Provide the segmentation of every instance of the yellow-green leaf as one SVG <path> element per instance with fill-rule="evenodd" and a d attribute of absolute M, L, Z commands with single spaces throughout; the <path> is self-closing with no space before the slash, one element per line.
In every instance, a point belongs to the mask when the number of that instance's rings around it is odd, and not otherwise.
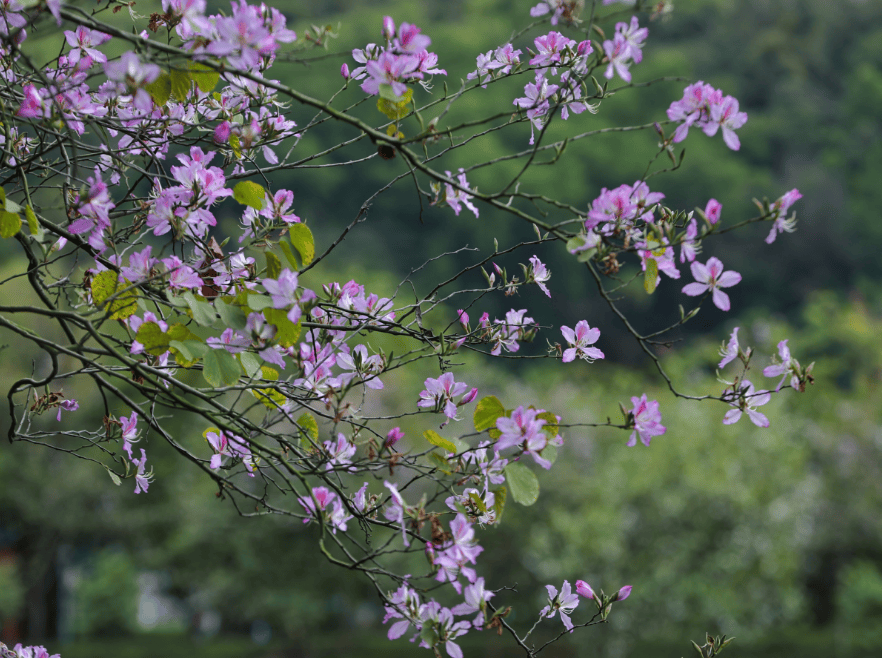
<path fill-rule="evenodd" d="M 392 120 L 399 120 L 408 114 L 407 106 L 411 101 L 413 94 L 413 90 L 409 88 L 400 96 L 396 96 L 390 84 L 381 84 L 379 87 L 380 97 L 377 102 L 377 106 L 380 111 Z"/>
<path fill-rule="evenodd" d="M 266 192 L 264 188 L 260 185 L 251 181 L 241 181 L 234 187 L 233 192 L 234 199 L 240 203 L 258 210 L 263 209 Z"/>
<path fill-rule="evenodd" d="M 286 258 L 286 259 L 294 270 L 298 270 L 299 268 L 296 258 L 293 253 L 290 247 L 286 241 L 280 241 L 279 246 Z"/>
<path fill-rule="evenodd" d="M 292 347 L 297 343 L 301 330 L 300 322 L 296 323 L 291 322 L 287 317 L 287 311 L 281 309 L 267 308 L 263 312 L 267 322 L 276 326 L 277 330 L 275 338 L 276 342 L 283 347 Z"/>
<path fill-rule="evenodd" d="M 163 332 L 159 325 L 155 322 L 144 322 L 140 326 L 136 334 L 135 339 L 144 346 L 145 351 L 154 356 L 159 356 L 168 351 L 169 345 L 171 339 L 167 333 Z"/>
<path fill-rule="evenodd" d="M 192 88 L 192 81 L 189 73 L 186 71 L 176 70 L 174 69 L 170 71 L 170 87 L 171 95 L 176 99 L 180 101 L 186 100 L 189 95 Z"/>
<path fill-rule="evenodd" d="M 10 238 L 14 236 L 20 231 L 22 223 L 21 219 L 17 214 L 4 210 L 0 210 L 0 237 L 5 238 Z"/>
<path fill-rule="evenodd" d="M 475 430 L 479 432 L 488 429 L 495 428 L 497 419 L 505 414 L 505 409 L 501 402 L 494 396 L 488 396 L 481 399 L 476 406 L 473 417 L 474 421 Z"/>
<path fill-rule="evenodd" d="M 110 319 L 124 319 L 129 317 L 137 311 L 137 294 L 134 288 L 118 295 L 119 292 L 131 286 L 127 279 L 119 283 L 117 273 L 109 270 L 105 270 L 97 274 L 92 280 L 91 285 L 92 299 L 96 306 L 100 308 L 104 306 L 106 301 L 115 296 L 105 310 L 109 315 Z"/>
<path fill-rule="evenodd" d="M 304 436 L 308 438 L 313 442 L 318 442 L 319 436 L 319 430 L 317 422 L 313 416 L 308 413 L 304 413 L 298 418 L 296 422 Z"/>
<path fill-rule="evenodd" d="M 545 420 L 546 422 L 542 429 L 547 435 L 550 440 L 559 435 L 559 428 L 557 416 L 550 412 L 546 411 L 536 415 L 536 418 Z"/>
<path fill-rule="evenodd" d="M 41 232 L 41 228 L 34 212 L 28 204 L 25 208 L 25 216 L 28 224 L 29 230 L 31 235 L 39 235 Z"/>
<path fill-rule="evenodd" d="M 315 245 L 313 235 L 309 227 L 302 223 L 296 223 L 290 226 L 289 232 L 291 244 L 299 252 L 304 267 L 310 264 L 313 260 L 315 256 Z"/>
<path fill-rule="evenodd" d="M 275 254 L 270 251 L 266 251 L 267 271 L 267 277 L 273 279 L 278 279 L 282 268 L 280 259 Z"/>
<path fill-rule="evenodd" d="M 502 486 L 491 491 L 494 493 L 495 498 L 493 507 L 496 513 L 496 523 L 500 523 L 505 506 L 507 495 L 507 491 L 506 487 Z"/>
<path fill-rule="evenodd" d="M 448 453 L 456 453 L 457 451 L 456 447 L 453 443 L 446 439 L 445 439 L 432 430 L 427 430 L 422 434 L 431 444 L 441 448 Z"/>
<path fill-rule="evenodd" d="M 251 391 L 252 395 L 269 409 L 275 410 L 284 405 L 286 398 L 281 392 L 276 389 L 252 389 Z"/>
<path fill-rule="evenodd" d="M 157 79 L 152 82 L 145 85 L 144 88 L 150 95 L 156 104 L 161 107 L 166 105 L 171 96 L 171 76 L 167 73 L 162 73 Z"/>
<path fill-rule="evenodd" d="M 529 506 L 535 503 L 538 498 L 539 492 L 539 483 L 534 473 L 526 466 L 520 462 L 512 462 L 505 467 L 504 471 L 508 485 L 514 500 L 522 505 Z"/>
<path fill-rule="evenodd" d="M 644 277 L 644 288 L 647 294 L 651 294 L 656 290 L 658 277 L 658 265 L 656 260 L 652 258 L 648 258 L 646 261 L 646 267 Z"/>
<path fill-rule="evenodd" d="M 190 70 L 190 76 L 202 93 L 209 93 L 214 89 L 218 82 L 220 77 L 219 73 L 204 64 L 197 62 L 191 62 L 189 66 Z"/>

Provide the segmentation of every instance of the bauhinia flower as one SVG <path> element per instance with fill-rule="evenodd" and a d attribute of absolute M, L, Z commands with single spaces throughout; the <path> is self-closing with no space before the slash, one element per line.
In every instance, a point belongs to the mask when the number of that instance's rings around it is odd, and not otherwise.
<path fill-rule="evenodd" d="M 599 339 L 600 331 L 598 328 L 591 328 L 586 320 L 581 320 L 576 324 L 575 331 L 567 326 L 562 326 L 561 331 L 570 346 L 563 353 L 562 362 L 567 363 L 571 362 L 577 357 L 590 362 L 596 359 L 601 359 L 605 358 L 602 351 L 594 347 L 589 347 Z"/>
<path fill-rule="evenodd" d="M 474 388 L 463 396 L 459 402 L 454 402 L 453 398 L 466 392 L 468 385 L 461 382 L 455 382 L 453 373 L 447 372 L 436 379 L 432 378 L 427 378 L 424 383 L 426 388 L 420 394 L 419 407 L 427 408 L 434 408 L 438 411 L 443 411 L 449 420 L 445 424 L 451 420 L 457 420 L 456 415 L 457 407 L 473 401 L 477 394 L 477 388 Z"/>
<path fill-rule="evenodd" d="M 540 616 L 546 618 L 551 618 L 559 612 L 561 620 L 568 631 L 572 632 L 573 628 L 573 624 L 569 617 L 578 605 L 579 601 L 578 595 L 572 592 L 569 582 L 564 580 L 559 594 L 555 587 L 551 585 L 545 585 L 549 596 L 549 604 L 540 611 Z"/>
<path fill-rule="evenodd" d="M 767 404 L 771 398 L 771 394 L 765 390 L 756 391 L 752 383 L 747 380 L 741 380 L 738 392 L 729 391 L 723 396 L 734 408 L 727 412 L 723 420 L 723 424 L 733 424 L 737 422 L 745 411 L 753 423 L 759 427 L 769 427 L 769 419 L 763 414 L 756 411 L 756 407 Z"/>
<path fill-rule="evenodd" d="M 730 300 L 727 294 L 720 289 L 736 285 L 742 278 L 739 273 L 732 271 L 725 272 L 722 262 L 715 257 L 708 260 L 706 265 L 694 260 L 691 265 L 691 270 L 696 282 L 688 284 L 682 289 L 682 293 L 692 296 L 697 296 L 709 291 L 712 295 L 713 302 L 721 310 L 726 311 L 730 310 Z"/>
<path fill-rule="evenodd" d="M 550 278 L 551 273 L 544 264 L 540 261 L 538 257 L 534 255 L 529 259 L 531 267 L 527 272 L 526 281 L 536 283 L 543 292 L 550 298 L 551 296 L 550 292 L 545 284 Z"/>
<path fill-rule="evenodd" d="M 631 401 L 634 406 L 630 413 L 633 419 L 634 430 L 626 446 L 632 447 L 636 445 L 638 434 L 643 445 L 649 446 L 652 438 L 666 433 L 666 427 L 661 424 L 661 416 L 658 401 L 648 401 L 645 393 L 640 398 L 632 397 Z"/>
<path fill-rule="evenodd" d="M 792 374 L 790 383 L 793 388 L 799 390 L 800 381 L 797 373 L 799 370 L 799 363 L 791 357 L 790 351 L 787 345 L 788 340 L 786 339 L 778 343 L 778 354 L 780 361 L 779 363 L 774 363 L 763 370 L 763 375 L 767 377 L 774 377 L 781 376 L 781 379 L 774 390 L 779 391 L 787 377 L 788 374 Z"/>
<path fill-rule="evenodd" d="M 721 348 L 720 355 L 723 357 L 718 366 L 721 369 L 727 364 L 737 358 L 739 354 L 740 348 L 737 336 L 740 327 L 735 327 L 732 333 L 729 342 Z"/>

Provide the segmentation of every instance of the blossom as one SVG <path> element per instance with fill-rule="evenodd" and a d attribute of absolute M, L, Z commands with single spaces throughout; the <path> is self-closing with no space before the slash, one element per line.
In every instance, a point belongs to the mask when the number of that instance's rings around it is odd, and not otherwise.
<path fill-rule="evenodd" d="M 568 631 L 572 631 L 573 625 L 569 617 L 578 605 L 579 602 L 578 595 L 572 592 L 569 582 L 564 580 L 560 592 L 552 585 L 546 585 L 546 589 L 548 593 L 548 605 L 540 611 L 540 617 L 547 618 L 551 618 L 557 613 L 559 613 L 561 620 Z"/>
<path fill-rule="evenodd" d="M 729 342 L 720 351 L 720 355 L 723 357 L 718 366 L 721 369 L 727 364 L 735 359 L 739 354 L 740 349 L 737 334 L 739 330 L 739 327 L 735 327 L 731 335 Z"/>
<path fill-rule="evenodd" d="M 79 407 L 78 401 L 74 399 L 68 399 L 66 400 L 61 400 L 58 404 L 58 408 L 57 421 L 61 422 L 61 414 L 62 410 L 67 411 L 76 411 Z"/>
<path fill-rule="evenodd" d="M 380 85 L 390 85 L 393 95 L 400 98 L 408 88 L 403 81 L 415 77 L 422 78 L 423 74 L 418 71 L 420 58 L 410 55 L 399 55 L 386 51 L 381 54 L 377 60 L 366 61 L 365 71 L 369 77 L 361 84 L 361 89 L 372 96 L 380 93 Z"/>
<path fill-rule="evenodd" d="M 390 490 L 390 498 L 389 505 L 383 511 L 384 517 L 389 521 L 393 523 L 400 524 L 403 542 L 406 547 L 410 545 L 407 534 L 405 518 L 407 514 L 407 509 L 403 499 L 395 485 L 385 480 L 384 485 Z"/>
<path fill-rule="evenodd" d="M 632 586 L 628 585 L 621 587 L 618 591 L 613 597 L 612 601 L 622 601 L 626 599 L 630 596 L 632 590 Z"/>
<path fill-rule="evenodd" d="M 679 142 L 686 138 L 690 127 L 694 125 L 702 130 L 709 136 L 713 136 L 721 127 L 725 144 L 732 150 L 740 149 L 740 142 L 734 131 L 744 125 L 748 118 L 746 113 L 739 111 L 738 101 L 730 96 L 723 96 L 722 91 L 700 81 L 686 87 L 683 98 L 672 103 L 667 112 L 669 120 L 682 122 L 675 131 L 673 141 Z"/>
<path fill-rule="evenodd" d="M 479 628 L 486 622 L 485 612 L 486 606 L 486 602 L 496 594 L 485 589 L 484 586 L 485 582 L 483 577 L 478 577 L 476 581 L 465 587 L 463 595 L 466 602 L 450 608 L 454 615 L 464 615 L 476 612 L 478 613 L 472 623 L 475 628 Z"/>
<path fill-rule="evenodd" d="M 182 262 L 177 256 L 169 256 L 161 261 L 167 269 L 169 274 L 168 281 L 169 287 L 175 289 L 180 288 L 187 289 L 203 287 L 204 283 L 195 270 Z"/>
<path fill-rule="evenodd" d="M 550 298 L 551 296 L 550 292 L 545 284 L 550 278 L 551 273 L 539 259 L 538 257 L 534 255 L 529 260 L 531 266 L 527 276 L 527 282 L 535 282 L 543 292 Z"/>
<path fill-rule="evenodd" d="M 384 447 L 390 448 L 402 438 L 404 437 L 405 433 L 398 427 L 393 427 L 387 434 L 386 438 L 384 442 Z"/>
<path fill-rule="evenodd" d="M 462 394 L 468 389 L 468 385 L 462 382 L 455 382 L 453 372 L 446 372 L 436 379 L 432 378 L 427 378 L 424 383 L 425 388 L 420 394 L 420 399 L 417 403 L 419 407 L 428 408 L 434 408 L 439 411 L 443 410 L 449 420 L 457 420 L 456 415 L 457 407 L 472 401 L 477 393 L 477 388 L 462 397 L 459 403 L 454 403 L 453 398 Z"/>
<path fill-rule="evenodd" d="M 347 439 L 344 434 L 338 433 L 337 441 L 327 441 L 322 443 L 328 456 L 328 461 L 325 465 L 325 470 L 332 470 L 336 467 L 351 464 L 351 459 L 356 451 L 356 446 Z"/>
<path fill-rule="evenodd" d="M 329 524 L 332 534 L 336 534 L 337 529 L 346 532 L 348 520 L 354 517 L 347 514 L 345 508 L 335 492 L 330 491 L 324 487 L 314 487 L 311 491 L 311 495 L 298 497 L 298 502 L 308 514 L 302 523 L 309 523 L 314 520 L 324 520 Z"/>
<path fill-rule="evenodd" d="M 22 87 L 23 99 L 19 108 L 16 112 L 16 116 L 24 118 L 33 118 L 43 116 L 45 112 L 43 101 L 41 96 L 34 85 L 30 84 L 26 84 Z"/>
<path fill-rule="evenodd" d="M 491 71 L 501 68 L 504 64 L 494 59 L 492 50 L 484 54 L 479 54 L 476 59 L 476 70 L 467 75 L 467 80 L 477 79 L 483 89 L 487 87 L 486 81 L 491 75 Z"/>
<path fill-rule="evenodd" d="M 151 253 L 152 247 L 148 245 L 140 252 L 135 252 L 130 255 L 128 267 L 124 267 L 120 268 L 120 272 L 130 283 L 135 283 L 149 279 L 151 276 L 151 270 L 158 260 L 151 257 Z"/>
<path fill-rule="evenodd" d="M 530 145 L 534 144 L 534 128 L 541 130 L 543 125 L 542 119 L 550 108 L 549 98 L 559 89 L 558 85 L 548 83 L 544 76 L 544 72 L 540 70 L 536 72 L 535 81 L 526 84 L 524 90 L 525 96 L 514 99 L 513 104 L 522 109 L 526 109 L 526 114 L 531 123 L 531 132 Z"/>
<path fill-rule="evenodd" d="M 640 398 L 632 397 L 631 401 L 634 406 L 630 412 L 634 425 L 634 430 L 629 439 L 627 446 L 632 447 L 636 445 L 638 434 L 643 445 L 649 446 L 652 438 L 666 433 L 666 427 L 661 424 L 661 416 L 658 401 L 648 401 L 645 392 Z"/>
<path fill-rule="evenodd" d="M 137 471 L 135 475 L 136 485 L 134 492 L 136 494 L 143 492 L 147 492 L 150 482 L 152 479 L 152 473 L 145 473 L 146 453 L 144 449 L 140 449 L 141 459 L 139 460 L 133 460 L 133 462 L 137 467 Z"/>
<path fill-rule="evenodd" d="M 765 390 L 756 391 L 753 384 L 747 380 L 741 380 L 738 390 L 724 394 L 724 398 L 734 407 L 725 414 L 723 423 L 728 425 L 737 422 L 741 417 L 743 412 L 747 413 L 751 421 L 759 427 L 765 428 L 769 426 L 769 419 L 763 414 L 756 411 L 756 407 L 766 405 L 771 399 L 771 394 Z"/>
<path fill-rule="evenodd" d="M 122 432 L 123 448 L 127 453 L 131 461 L 135 461 L 132 455 L 132 444 L 138 441 L 137 435 L 138 435 L 137 425 L 138 417 L 137 413 L 133 410 L 128 418 L 124 417 L 120 417 L 121 426 Z"/>
<path fill-rule="evenodd" d="M 477 208 L 470 200 L 474 197 L 465 190 L 471 190 L 463 168 L 460 168 L 460 172 L 457 176 L 457 181 L 461 189 L 454 188 L 450 183 L 445 183 L 445 202 L 453 209 L 455 214 L 458 216 L 461 210 L 461 204 L 473 212 L 476 218 L 480 215 Z M 450 171 L 445 171 L 445 175 L 449 178 L 453 178 Z"/>
<path fill-rule="evenodd" d="M 795 214 L 790 219 L 786 218 L 786 214 L 792 204 L 799 200 L 802 196 L 798 189 L 794 188 L 775 201 L 772 206 L 771 210 L 775 215 L 773 226 L 769 234 L 765 240 L 767 244 L 773 243 L 778 234 L 785 232 L 791 232 L 795 231 Z"/>
<path fill-rule="evenodd" d="M 724 272 L 723 264 L 719 259 L 713 257 L 708 260 L 706 265 L 694 260 L 691 265 L 691 270 L 696 282 L 688 284 L 682 289 L 682 293 L 692 296 L 697 296 L 708 291 L 712 293 L 713 302 L 721 310 L 726 311 L 730 310 L 730 298 L 719 288 L 727 288 L 735 285 L 743 279 L 739 273 L 732 271 Z"/>
<path fill-rule="evenodd" d="M 713 225 L 719 222 L 722 208 L 722 204 L 715 199 L 711 198 L 707 203 L 704 213 L 709 223 Z"/>
<path fill-rule="evenodd" d="M 581 320 L 576 324 L 575 331 L 567 326 L 561 326 L 561 332 L 569 344 L 569 348 L 563 352 L 562 362 L 567 363 L 571 362 L 577 357 L 588 361 L 589 363 L 596 359 L 601 359 L 605 358 L 602 351 L 594 347 L 588 347 L 594 344 L 600 337 L 600 330 L 597 328 L 591 328 L 586 320 Z"/>
<path fill-rule="evenodd" d="M 788 374 L 792 374 L 790 384 L 793 388 L 798 390 L 800 386 L 799 377 L 797 373 L 799 366 L 798 362 L 791 357 L 787 339 L 778 342 L 778 355 L 781 362 L 765 367 L 762 374 L 767 377 L 776 377 L 780 375 L 781 379 L 777 385 L 775 391 L 779 391 L 787 377 Z"/>
<path fill-rule="evenodd" d="M 697 221 L 692 217 L 687 227 L 681 246 L 680 262 L 682 263 L 694 261 L 701 247 L 700 243 L 695 240 L 698 234 Z"/>

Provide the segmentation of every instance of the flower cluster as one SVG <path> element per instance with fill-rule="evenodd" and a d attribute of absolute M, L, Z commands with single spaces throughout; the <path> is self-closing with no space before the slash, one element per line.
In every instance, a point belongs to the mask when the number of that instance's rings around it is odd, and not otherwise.
<path fill-rule="evenodd" d="M 423 80 L 426 75 L 447 75 L 445 70 L 437 68 L 438 58 L 436 54 L 426 51 L 432 40 L 428 36 L 421 34 L 420 27 L 404 22 L 396 27 L 392 18 L 387 16 L 383 22 L 383 35 L 386 41 L 384 47 L 370 42 L 364 49 L 354 49 L 351 56 L 361 65 L 348 74 L 348 68 L 344 64 L 343 75 L 356 80 L 362 80 L 361 89 L 367 94 L 399 99 L 407 90 L 406 82 L 413 80 Z"/>
<path fill-rule="evenodd" d="M 702 129 L 709 136 L 714 136 L 721 128 L 724 141 L 729 148 L 737 151 L 740 147 L 740 141 L 735 132 L 747 122 L 747 114 L 739 111 L 739 102 L 732 96 L 723 96 L 722 91 L 700 81 L 687 87 L 681 100 L 673 102 L 667 110 L 668 119 L 680 123 L 674 134 L 673 142 L 680 142 L 684 140 L 692 126 Z"/>
<path fill-rule="evenodd" d="M 312 488 L 311 495 L 298 497 L 298 501 L 307 514 L 302 523 L 309 523 L 314 520 L 326 523 L 330 526 L 331 532 L 335 534 L 339 530 L 345 532 L 347 528 L 347 522 L 354 517 L 346 513 L 344 505 L 336 493 L 320 486 Z"/>
<path fill-rule="evenodd" d="M 642 59 L 642 47 L 648 35 L 648 28 L 640 28 L 637 17 L 633 16 L 630 23 L 618 22 L 616 26 L 613 39 L 604 41 L 603 48 L 609 63 L 604 75 L 609 80 L 616 74 L 626 82 L 631 82 L 631 74 L 629 70 L 631 63 L 640 63 Z"/>

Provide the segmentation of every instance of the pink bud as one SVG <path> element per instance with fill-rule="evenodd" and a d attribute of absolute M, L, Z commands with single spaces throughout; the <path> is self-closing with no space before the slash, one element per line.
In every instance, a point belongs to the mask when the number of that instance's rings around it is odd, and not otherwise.
<path fill-rule="evenodd" d="M 348 80 L 350 76 L 348 65 L 344 62 L 341 67 L 341 75 L 343 78 Z"/>
<path fill-rule="evenodd" d="M 469 403 L 473 401 L 476 397 L 478 392 L 478 388 L 472 388 L 468 393 L 464 395 L 459 404 L 464 405 Z"/>
<path fill-rule="evenodd" d="M 578 44 L 577 53 L 578 56 L 584 56 L 592 52 L 592 46 L 590 40 L 584 40 Z"/>
<path fill-rule="evenodd" d="M 628 598 L 632 590 L 632 586 L 628 585 L 622 587 L 616 594 L 613 599 L 613 601 L 622 601 Z"/>
<path fill-rule="evenodd" d="M 705 211 L 705 214 L 712 225 L 716 224 L 720 219 L 722 205 L 715 199 L 710 199 L 707 204 Z"/>
<path fill-rule="evenodd" d="M 395 427 L 388 432 L 384 445 L 386 447 L 390 447 L 399 441 L 404 436 L 404 432 L 400 430 L 400 427 Z"/>
<path fill-rule="evenodd" d="M 493 266 L 495 270 L 500 276 L 503 275 L 503 272 L 501 268 L 495 263 L 493 263 Z"/>
<path fill-rule="evenodd" d="M 217 126 L 214 132 L 214 140 L 218 143 L 226 143 L 229 139 L 231 132 L 231 126 L 228 121 L 224 121 Z"/>
<path fill-rule="evenodd" d="M 392 18 L 386 15 L 383 20 L 383 34 L 387 40 L 391 40 L 394 36 L 396 31 L 394 22 Z"/>
<path fill-rule="evenodd" d="M 586 582 L 582 580 L 576 580 L 576 590 L 578 594 L 586 598 L 591 599 L 596 599 L 596 595 L 590 585 Z"/>
<path fill-rule="evenodd" d="M 457 310 L 459 322 L 465 327 L 469 324 L 469 317 L 467 313 L 461 309 Z"/>

